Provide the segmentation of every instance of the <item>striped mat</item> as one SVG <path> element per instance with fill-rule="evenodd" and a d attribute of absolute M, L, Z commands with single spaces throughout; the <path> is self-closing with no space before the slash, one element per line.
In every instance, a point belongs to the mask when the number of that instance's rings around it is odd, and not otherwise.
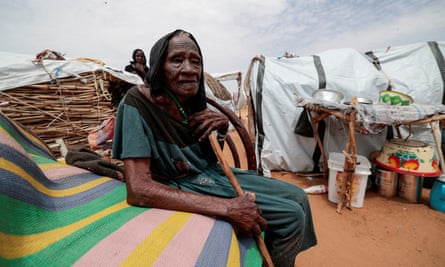
<path fill-rule="evenodd" d="M 196 214 L 182 212 L 134 207 L 126 204 L 126 187 L 121 181 L 97 175 L 82 169 L 59 162 L 53 156 L 45 144 L 37 137 L 0 113 L 0 266 L 173 266 L 261 266 L 261 257 L 253 239 L 238 239 L 227 222 Z"/>

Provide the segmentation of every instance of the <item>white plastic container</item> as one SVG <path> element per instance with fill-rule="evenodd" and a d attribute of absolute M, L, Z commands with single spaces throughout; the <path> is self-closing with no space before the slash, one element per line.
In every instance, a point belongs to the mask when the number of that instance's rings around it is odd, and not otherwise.
<path fill-rule="evenodd" d="M 357 155 L 357 162 L 355 171 L 353 175 L 352 189 L 351 202 L 351 206 L 354 207 L 359 208 L 363 207 L 364 198 L 367 186 L 368 177 L 371 173 L 371 164 L 367 158 L 359 155 Z M 328 198 L 331 202 L 335 203 L 339 202 L 341 198 L 340 194 L 342 181 L 341 182 L 343 170 L 345 157 L 342 153 L 331 152 L 329 155 L 328 165 L 329 169 L 328 194 Z"/>

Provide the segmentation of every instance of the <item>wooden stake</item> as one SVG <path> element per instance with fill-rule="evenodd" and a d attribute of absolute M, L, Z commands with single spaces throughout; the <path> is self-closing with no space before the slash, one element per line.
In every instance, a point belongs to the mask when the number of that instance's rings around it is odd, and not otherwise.
<path fill-rule="evenodd" d="M 242 196 L 244 195 L 243 191 L 230 167 L 226 161 L 224 157 L 223 152 L 216 138 L 215 134 L 211 134 L 209 137 L 210 142 L 215 153 L 223 169 L 225 174 L 228 178 L 238 196 Z M 274 265 L 271 258 L 263 239 L 260 234 L 255 237 L 256 242 L 264 261 L 268 267 L 273 267 Z"/>
<path fill-rule="evenodd" d="M 439 155 L 440 165 L 441 174 L 445 174 L 445 162 L 442 149 L 441 148 L 441 143 L 433 121 L 431 121 L 430 124 L 435 142 L 438 155 Z"/>

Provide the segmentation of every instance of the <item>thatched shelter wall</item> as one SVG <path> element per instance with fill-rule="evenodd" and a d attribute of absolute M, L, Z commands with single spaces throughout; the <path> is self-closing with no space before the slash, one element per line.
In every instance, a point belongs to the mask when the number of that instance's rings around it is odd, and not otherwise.
<path fill-rule="evenodd" d="M 128 85 L 110 75 L 103 71 L 99 71 L 81 73 L 78 77 L 57 79 L 52 82 L 48 82 L 39 84 L 28 85 L 3 91 L 0 91 L 0 102 L 4 103 L 1 111 L 15 121 L 20 123 L 25 126 L 38 136 L 48 145 L 57 153 L 59 149 L 54 145 L 57 138 L 62 138 L 67 146 L 80 145 L 88 145 L 87 139 L 88 133 L 95 129 L 102 121 L 114 115 L 115 107 L 112 103 L 114 95 L 110 92 L 110 88 L 116 90 L 120 87 L 128 87 Z"/>

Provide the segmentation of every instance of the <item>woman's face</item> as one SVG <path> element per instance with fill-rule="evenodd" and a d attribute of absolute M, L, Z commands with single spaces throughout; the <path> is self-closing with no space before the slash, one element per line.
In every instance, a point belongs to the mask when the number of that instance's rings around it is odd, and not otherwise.
<path fill-rule="evenodd" d="M 163 67 L 165 84 L 182 103 L 189 98 L 197 94 L 201 77 L 202 67 L 202 60 L 197 46 L 191 39 L 184 35 L 178 35 L 169 40 L 166 58 Z"/>
<path fill-rule="evenodd" d="M 145 56 L 143 52 L 141 51 L 137 51 L 135 54 L 135 62 L 143 64 L 145 60 Z"/>

